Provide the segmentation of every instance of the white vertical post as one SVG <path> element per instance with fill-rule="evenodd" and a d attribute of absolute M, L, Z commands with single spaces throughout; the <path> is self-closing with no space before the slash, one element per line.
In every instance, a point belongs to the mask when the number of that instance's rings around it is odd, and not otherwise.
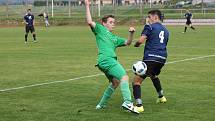
<path fill-rule="evenodd" d="M 48 0 L 46 0 L 46 11 L 48 14 Z"/>
<path fill-rule="evenodd" d="M 204 13 L 204 1 L 202 0 L 201 1 L 202 13 L 203 15 Z"/>
<path fill-rule="evenodd" d="M 71 0 L 67 1 L 69 2 L 69 17 L 71 17 Z"/>
<path fill-rule="evenodd" d="M 143 15 L 143 4 L 141 0 L 139 0 L 139 3 L 140 7 L 139 5 L 140 12 L 140 16 L 142 19 Z"/>
<path fill-rule="evenodd" d="M 9 4 L 8 6 L 8 0 L 6 2 L 6 16 L 8 19 L 9 15 L 9 11 L 8 13 L 9 10 L 9 6 L 8 8 Z"/>
<path fill-rule="evenodd" d="M 54 16 L 54 10 L 53 12 L 54 5 L 54 1 L 52 0 L 52 19 Z"/>
<path fill-rule="evenodd" d="M 152 0 L 150 0 L 150 8 L 152 8 Z"/>
<path fill-rule="evenodd" d="M 101 6 L 100 3 L 102 2 L 99 0 L 98 1 L 98 17 L 100 17 L 100 11 L 101 9 L 100 10 Z"/>

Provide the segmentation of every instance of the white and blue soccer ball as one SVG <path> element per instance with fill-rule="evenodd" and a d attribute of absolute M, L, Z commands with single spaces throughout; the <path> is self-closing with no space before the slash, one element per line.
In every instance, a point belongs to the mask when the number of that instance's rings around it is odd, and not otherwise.
<path fill-rule="evenodd" d="M 137 75 L 142 76 L 145 74 L 146 74 L 147 69 L 147 65 L 143 62 L 142 61 L 138 61 L 132 65 L 132 69 L 133 73 Z"/>

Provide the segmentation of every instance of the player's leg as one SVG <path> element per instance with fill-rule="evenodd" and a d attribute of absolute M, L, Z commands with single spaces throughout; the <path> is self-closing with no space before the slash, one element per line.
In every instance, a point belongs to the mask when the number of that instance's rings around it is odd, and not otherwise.
<path fill-rule="evenodd" d="M 186 33 L 187 29 L 187 25 L 186 23 L 184 30 L 183 34 L 184 33 Z"/>
<path fill-rule="evenodd" d="M 110 80 L 108 81 L 112 81 L 110 83 L 104 92 L 104 93 L 99 103 L 97 104 L 96 109 L 101 109 L 106 107 L 108 101 L 111 97 L 111 96 L 115 90 L 118 86 L 119 85 L 119 81 L 112 77 L 108 75 L 105 76 Z"/>
<path fill-rule="evenodd" d="M 157 104 L 158 103 L 165 103 L 167 101 L 165 97 L 164 98 L 164 94 L 161 84 L 161 82 L 158 76 L 160 74 L 161 70 L 164 65 L 165 64 L 154 62 L 150 62 L 150 64 L 149 64 L 151 67 L 152 68 L 149 74 L 149 78 L 150 77 L 157 92 L 158 96 Z"/>
<path fill-rule="evenodd" d="M 35 30 L 33 25 L 30 30 L 32 34 L 34 41 L 35 43 L 36 41 L 36 35 Z"/>
<path fill-rule="evenodd" d="M 196 29 L 191 25 L 193 24 L 190 24 L 190 28 L 194 30 Z"/>
<path fill-rule="evenodd" d="M 133 84 L 133 95 L 136 102 L 136 104 L 138 112 L 143 112 L 144 110 L 142 103 L 143 103 L 141 97 L 141 85 L 142 81 L 147 77 L 145 76 L 141 77 L 137 75 L 135 75 L 133 81 L 132 86 Z"/>
<path fill-rule="evenodd" d="M 159 98 L 163 97 L 164 96 L 163 91 L 161 85 L 160 79 L 156 76 L 152 76 L 150 77 L 157 92 Z"/>
<path fill-rule="evenodd" d="M 50 25 L 47 18 L 46 20 L 45 18 L 45 23 L 47 28 L 49 25 Z"/>
<path fill-rule="evenodd" d="M 139 112 L 137 111 L 133 105 L 131 97 L 131 93 L 129 87 L 129 78 L 126 73 L 126 72 L 122 66 L 117 62 L 116 61 L 116 65 L 112 66 L 109 70 L 109 74 L 111 75 L 118 80 L 120 80 L 120 88 L 121 92 L 124 102 L 122 105 L 122 107 L 126 110 L 127 110 L 133 113 L 139 114 Z"/>
<path fill-rule="evenodd" d="M 156 90 L 158 95 L 158 99 L 157 99 L 156 103 L 166 103 L 167 101 L 167 99 L 165 98 L 163 90 L 161 84 L 160 79 L 156 76 L 152 76 L 154 77 L 150 77 Z"/>
<path fill-rule="evenodd" d="M 130 103 L 131 101 L 131 93 L 129 87 L 129 78 L 126 73 L 126 72 L 122 66 L 118 63 L 116 64 L 110 68 L 108 73 L 112 76 L 118 80 L 120 80 L 120 88 L 123 98 L 125 102 Z"/>
<path fill-rule="evenodd" d="M 29 28 L 27 25 L 25 28 L 26 33 L 25 34 L 25 43 L 27 43 L 28 34 L 30 29 Z"/>

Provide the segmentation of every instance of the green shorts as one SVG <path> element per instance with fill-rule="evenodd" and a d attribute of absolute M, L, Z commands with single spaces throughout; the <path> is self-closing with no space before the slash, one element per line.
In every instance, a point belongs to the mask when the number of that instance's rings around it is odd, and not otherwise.
<path fill-rule="evenodd" d="M 112 81 L 113 78 L 116 78 L 117 80 L 121 80 L 123 76 L 127 75 L 125 70 L 122 66 L 117 60 L 116 58 L 111 58 L 104 60 L 98 63 L 98 68 L 103 72 L 104 72 L 106 76 L 109 80 L 110 81 Z"/>

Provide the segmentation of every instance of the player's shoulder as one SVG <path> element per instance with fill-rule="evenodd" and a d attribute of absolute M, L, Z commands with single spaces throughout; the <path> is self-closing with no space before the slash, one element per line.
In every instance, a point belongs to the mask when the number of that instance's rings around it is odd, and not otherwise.
<path fill-rule="evenodd" d="M 95 26 L 98 27 L 103 27 L 103 25 L 101 23 L 97 22 L 95 22 Z"/>
<path fill-rule="evenodd" d="M 166 26 L 159 22 L 155 23 L 153 25 L 153 30 L 155 30 L 160 31 L 160 30 L 164 31 L 168 31 L 166 27 Z"/>
<path fill-rule="evenodd" d="M 163 23 L 157 22 L 150 25 L 152 26 L 150 27 L 155 28 L 159 28 L 157 29 L 162 28 L 165 27 L 161 24 Z"/>
<path fill-rule="evenodd" d="M 144 27 L 144 29 L 147 29 L 152 30 L 152 28 L 151 24 L 145 24 Z"/>
<path fill-rule="evenodd" d="M 94 26 L 95 29 L 100 31 L 101 32 L 107 31 L 107 28 L 105 26 L 98 22 L 95 22 L 95 28 Z"/>

